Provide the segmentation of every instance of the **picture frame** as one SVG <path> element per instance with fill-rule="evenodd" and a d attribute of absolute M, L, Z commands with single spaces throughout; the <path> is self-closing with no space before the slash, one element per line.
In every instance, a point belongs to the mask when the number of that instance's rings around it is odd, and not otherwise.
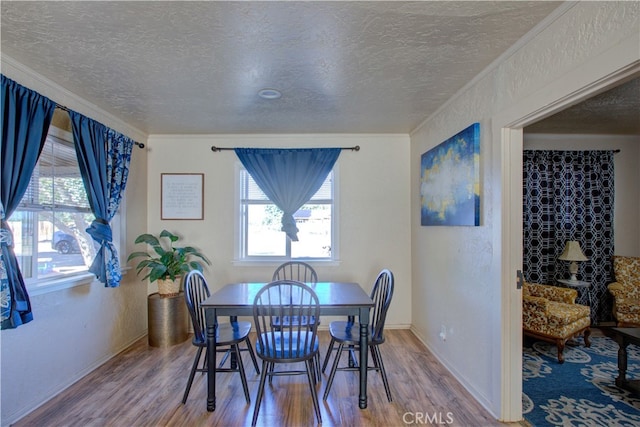
<path fill-rule="evenodd" d="M 479 170 L 480 148 L 480 123 L 474 123 L 430 150 L 421 155 L 421 180 L 420 185 L 421 207 L 421 226 L 480 226 L 480 189 Z"/>
<path fill-rule="evenodd" d="M 161 220 L 204 220 L 204 173 L 161 173 Z"/>

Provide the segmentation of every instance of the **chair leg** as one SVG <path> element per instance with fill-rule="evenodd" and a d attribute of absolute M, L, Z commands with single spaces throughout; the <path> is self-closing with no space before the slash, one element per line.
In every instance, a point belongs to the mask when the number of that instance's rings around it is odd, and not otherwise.
<path fill-rule="evenodd" d="M 374 351 L 374 348 L 377 346 L 369 346 L 369 354 L 373 355 L 372 356 L 372 360 L 374 365 L 374 369 L 377 371 L 380 371 L 380 366 L 378 360 Z"/>
<path fill-rule="evenodd" d="M 228 359 L 231 353 L 231 348 L 228 349 L 219 351 L 224 352 L 224 356 L 221 359 L 219 363 L 218 368 L 223 368 L 224 365 Z M 231 361 L 231 367 L 234 368 L 236 368 L 232 365 L 234 364 L 233 358 Z"/>
<path fill-rule="evenodd" d="M 376 364 L 380 371 L 385 389 L 388 401 L 392 402 L 391 392 L 382 357 L 378 346 L 370 346 L 371 353 L 374 361 L 377 361 Z"/>
<path fill-rule="evenodd" d="M 585 347 L 590 347 L 591 345 L 590 339 L 589 338 L 591 334 L 591 332 L 590 328 L 587 328 L 584 332 L 584 337 Z"/>
<path fill-rule="evenodd" d="M 268 362 L 263 360 L 260 380 L 258 388 L 258 391 L 254 408 L 253 416 L 252 421 L 252 427 L 256 425 L 257 420 L 261 403 L 263 396 L 266 377 L 269 371 Z"/>
<path fill-rule="evenodd" d="M 351 345 L 349 347 L 349 367 L 357 367 L 359 362 L 358 356 L 356 356 L 355 346 Z"/>
<path fill-rule="evenodd" d="M 335 339 L 332 338 L 329 345 L 325 358 L 322 368 L 322 373 L 324 373 L 328 364 L 329 359 L 333 350 L 335 343 Z"/>
<path fill-rule="evenodd" d="M 558 354 L 558 360 L 560 364 L 564 363 L 564 358 L 563 351 L 564 351 L 566 339 L 558 339 L 557 338 L 556 343 Z"/>
<path fill-rule="evenodd" d="M 273 373 L 275 369 L 275 363 L 271 362 L 268 366 L 269 373 Z M 273 376 L 274 375 L 270 375 L 269 378 L 269 382 L 270 386 L 272 384 Z"/>
<path fill-rule="evenodd" d="M 241 356 L 240 348 L 238 344 L 235 344 L 232 346 L 235 352 L 237 358 L 238 368 L 239 373 L 241 377 L 241 380 L 247 404 L 251 403 L 250 402 L 250 398 L 244 366 Z"/>
<path fill-rule="evenodd" d="M 190 390 L 195 374 L 196 373 L 198 364 L 202 353 L 203 347 L 198 347 L 198 348 L 192 367 L 186 387 L 183 397 L 182 402 L 184 404 L 186 403 Z"/>
<path fill-rule="evenodd" d="M 321 381 L 320 357 L 319 352 L 311 359 L 311 361 L 313 369 L 312 374 L 313 372 L 314 383 L 317 383 Z"/>
<path fill-rule="evenodd" d="M 340 343 L 335 357 L 327 384 L 323 397 L 323 400 L 326 400 L 328 396 L 331 387 L 338 367 L 339 360 L 343 350 L 344 344 Z"/>
<path fill-rule="evenodd" d="M 315 382 L 313 378 L 316 368 L 312 359 L 310 359 L 305 361 L 306 368 L 309 385 L 312 397 L 318 424 L 322 423 L 320 411 L 317 394 L 315 386 Z"/>
<path fill-rule="evenodd" d="M 313 384 L 316 385 L 318 381 L 317 370 L 318 370 L 315 365 L 315 357 L 309 360 L 311 368 L 312 378 Z M 306 364 L 307 360 L 306 362 L 305 360 L 305 366 Z"/>
<path fill-rule="evenodd" d="M 315 373 L 317 378 L 317 381 L 320 382 L 322 378 L 321 375 L 320 363 L 321 364 L 320 352 L 318 351 L 314 358 Z"/>
<path fill-rule="evenodd" d="M 253 347 L 248 337 L 247 336 L 246 342 L 248 351 L 250 355 L 257 374 L 260 374 L 260 372 L 255 354 L 253 348 Z"/>

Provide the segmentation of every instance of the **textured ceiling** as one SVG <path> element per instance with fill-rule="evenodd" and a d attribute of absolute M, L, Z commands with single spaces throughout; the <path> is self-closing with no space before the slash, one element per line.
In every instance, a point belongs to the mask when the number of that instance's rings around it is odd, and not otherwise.
<path fill-rule="evenodd" d="M 409 133 L 480 72 L 555 9 L 559 2 L 520 1 L 420 2 L 102 2 L 27 2 L 1 1 L 1 52 L 146 133 L 311 133 L 332 132 Z M 257 91 L 266 87 L 281 90 L 282 98 L 269 101 L 258 98 Z"/>
<path fill-rule="evenodd" d="M 526 133 L 576 134 L 607 134 L 640 135 L 640 78 L 636 78 L 603 93 L 593 97 L 525 128 Z"/>

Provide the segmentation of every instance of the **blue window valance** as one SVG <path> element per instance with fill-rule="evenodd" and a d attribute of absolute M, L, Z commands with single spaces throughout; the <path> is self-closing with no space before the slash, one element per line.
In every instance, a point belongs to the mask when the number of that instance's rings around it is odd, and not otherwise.
<path fill-rule="evenodd" d="M 341 148 L 278 149 L 277 149 L 236 148 L 234 151 L 258 186 L 275 205 L 283 211 L 282 222 L 282 229 L 292 241 L 298 241 L 296 224 L 293 215 L 301 207 L 317 192 L 332 169 L 340 154 Z"/>

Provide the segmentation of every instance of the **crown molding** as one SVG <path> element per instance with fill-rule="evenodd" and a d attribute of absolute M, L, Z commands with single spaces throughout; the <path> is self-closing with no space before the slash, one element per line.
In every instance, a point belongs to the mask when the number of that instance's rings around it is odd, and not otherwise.
<path fill-rule="evenodd" d="M 148 135 L 140 130 L 130 125 L 47 78 L 21 63 L 3 53 L 0 53 L 0 61 L 2 74 L 20 84 L 45 96 L 58 104 L 78 112 L 118 131 L 139 142 L 146 142 Z"/>
<path fill-rule="evenodd" d="M 468 90 L 474 86 L 505 62 L 513 55 L 537 37 L 541 33 L 566 13 L 578 3 L 574 1 L 567 1 L 558 6 L 555 10 L 523 36 L 517 42 L 504 52 L 458 91 L 435 111 L 414 128 L 410 133 L 411 137 L 435 117 L 448 107 L 460 97 L 466 94 Z"/>

